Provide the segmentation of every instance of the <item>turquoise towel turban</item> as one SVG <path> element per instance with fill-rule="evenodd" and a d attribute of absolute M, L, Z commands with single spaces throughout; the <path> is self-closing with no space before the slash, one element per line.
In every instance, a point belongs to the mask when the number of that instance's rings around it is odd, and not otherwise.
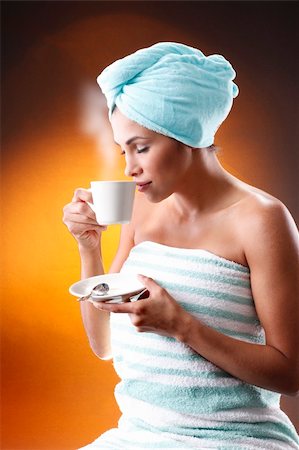
<path fill-rule="evenodd" d="M 237 76 L 230 63 L 222 56 L 217 54 L 206 56 L 199 50 L 183 44 L 171 42 L 161 42 L 147 48 L 141 49 L 130 55 L 116 61 L 104 69 L 97 79 L 98 83 L 106 97 L 110 119 L 115 105 L 128 118 L 146 128 L 175 139 L 180 142 L 195 148 L 207 147 L 213 144 L 216 131 L 228 115 L 232 107 L 233 99 L 237 96 L 239 91 L 237 86 L 232 80 Z"/>

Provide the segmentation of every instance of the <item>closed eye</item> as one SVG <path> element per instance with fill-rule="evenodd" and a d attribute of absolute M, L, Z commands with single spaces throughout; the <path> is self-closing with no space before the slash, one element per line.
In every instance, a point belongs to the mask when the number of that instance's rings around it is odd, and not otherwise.
<path fill-rule="evenodd" d="M 141 148 L 137 148 L 137 153 L 141 153 L 145 152 L 150 148 L 147 146 Z"/>
<path fill-rule="evenodd" d="M 137 147 L 136 151 L 138 154 L 141 153 L 145 152 L 149 150 L 149 146 L 144 146 L 146 147 L 138 148 Z M 120 155 L 124 155 L 125 153 L 125 151 L 123 150 L 121 150 Z"/>

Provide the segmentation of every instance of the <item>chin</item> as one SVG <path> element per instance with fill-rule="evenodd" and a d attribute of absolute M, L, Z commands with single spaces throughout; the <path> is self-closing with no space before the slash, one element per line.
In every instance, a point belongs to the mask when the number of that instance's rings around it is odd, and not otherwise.
<path fill-rule="evenodd" d="M 146 196 L 146 197 L 149 202 L 154 203 L 159 203 L 163 201 L 168 198 L 171 194 L 155 193 L 149 193 L 144 195 Z"/>

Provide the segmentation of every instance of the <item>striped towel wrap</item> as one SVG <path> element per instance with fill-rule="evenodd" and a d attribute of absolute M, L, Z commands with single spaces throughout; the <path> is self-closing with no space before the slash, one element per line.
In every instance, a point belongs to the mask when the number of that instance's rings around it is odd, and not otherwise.
<path fill-rule="evenodd" d="M 186 345 L 173 338 L 161 336 L 153 333 L 137 333 L 127 314 L 111 314 L 111 330 L 113 357 L 115 369 L 121 380 L 115 390 L 115 396 L 122 414 L 117 429 L 111 429 L 83 449 L 137 450 L 160 449 L 197 449 L 246 450 L 260 449 L 282 450 L 299 449 L 299 440 L 295 428 L 279 406 L 280 395 L 276 393 L 246 383 L 232 376 L 202 357 Z M 207 325 L 224 334 L 246 342 L 265 344 L 265 336 L 257 316 L 251 290 L 249 269 L 243 265 L 233 262 L 202 249 L 189 249 L 175 248 L 149 241 L 134 246 L 122 269 L 123 273 L 140 273 L 152 278 L 169 292 L 180 305 Z"/>

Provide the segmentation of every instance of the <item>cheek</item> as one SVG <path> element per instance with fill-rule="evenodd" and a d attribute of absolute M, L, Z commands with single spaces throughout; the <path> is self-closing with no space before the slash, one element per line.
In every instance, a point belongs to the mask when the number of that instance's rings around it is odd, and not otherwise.
<path fill-rule="evenodd" d="M 173 150 L 168 156 L 167 158 L 163 158 L 163 161 L 161 161 L 161 169 L 166 176 L 168 175 L 170 179 L 176 179 L 181 173 L 185 171 L 186 162 L 182 155 L 177 155 Z"/>
<path fill-rule="evenodd" d="M 163 179 L 163 184 L 172 184 L 179 177 L 182 172 L 185 172 L 186 164 L 186 158 L 182 149 L 172 143 L 170 146 L 164 143 L 160 147 L 158 146 L 153 150 L 155 150 L 147 161 L 144 161 L 143 169 L 156 179 Z"/>
<path fill-rule="evenodd" d="M 164 175 L 167 173 L 171 173 L 174 169 L 176 165 L 176 156 L 172 148 L 171 150 L 162 153 L 159 158 L 155 161 L 155 165 L 158 171 L 163 173 Z"/>

